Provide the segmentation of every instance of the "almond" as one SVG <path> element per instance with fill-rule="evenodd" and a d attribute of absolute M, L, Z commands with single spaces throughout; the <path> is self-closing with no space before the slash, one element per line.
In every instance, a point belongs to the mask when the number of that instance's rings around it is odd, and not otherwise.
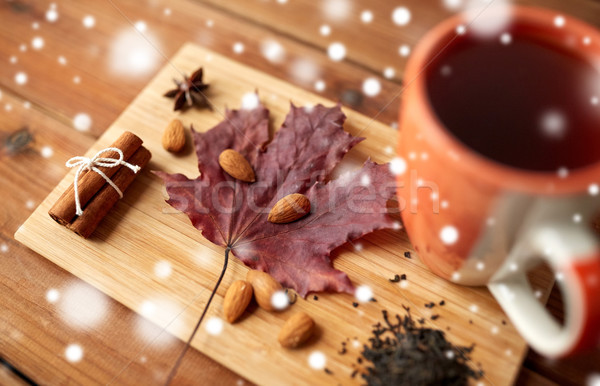
<path fill-rule="evenodd" d="M 169 124 L 165 130 L 162 137 L 162 144 L 165 150 L 172 152 L 179 152 L 184 148 L 186 141 L 185 131 L 182 122 L 178 119 L 173 119 Z"/>
<path fill-rule="evenodd" d="M 268 311 L 272 311 L 276 310 L 272 303 L 272 298 L 275 293 L 283 290 L 281 284 L 268 274 L 264 272 L 256 270 L 251 270 L 247 272 L 246 280 L 251 283 L 254 292 L 254 296 L 259 306 Z"/>
<path fill-rule="evenodd" d="M 270 212 L 268 217 L 268 221 L 274 223 L 290 223 L 303 217 L 309 213 L 311 209 L 311 205 L 309 199 L 302 194 L 294 193 L 281 198 L 273 207 Z"/>
<path fill-rule="evenodd" d="M 279 333 L 278 340 L 282 347 L 289 348 L 296 348 L 310 338 L 315 328 L 315 324 L 312 318 L 303 312 L 301 312 L 294 315 L 286 321 Z"/>
<path fill-rule="evenodd" d="M 238 152 L 232 149 L 225 149 L 219 156 L 218 160 L 219 164 L 224 171 L 232 177 L 245 182 L 255 182 L 255 174 L 251 166 L 244 156 Z"/>
<path fill-rule="evenodd" d="M 237 280 L 229 287 L 225 295 L 223 309 L 224 307 L 224 317 L 229 323 L 233 323 L 243 314 L 251 300 L 253 291 L 251 284 L 249 282 L 242 280 Z"/>

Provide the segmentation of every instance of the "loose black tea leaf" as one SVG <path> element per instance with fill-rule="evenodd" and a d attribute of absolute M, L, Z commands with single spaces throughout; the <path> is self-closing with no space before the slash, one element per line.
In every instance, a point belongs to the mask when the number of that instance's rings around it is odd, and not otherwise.
<path fill-rule="evenodd" d="M 313 298 L 313 300 L 318 301 L 318 299 L 319 299 L 317 295 L 314 295 Z"/>
<path fill-rule="evenodd" d="M 425 307 L 430 309 L 434 307 L 435 305 L 435 303 L 431 302 L 426 304 L 425 303 Z"/>
<path fill-rule="evenodd" d="M 407 276 L 406 274 L 402 274 L 400 277 L 400 280 L 407 280 Z"/>
<path fill-rule="evenodd" d="M 400 275 L 397 274 L 396 273 L 392 279 L 388 279 L 390 282 L 395 283 L 399 282 L 400 280 Z"/>
<path fill-rule="evenodd" d="M 436 320 L 438 319 L 440 315 L 436 314 L 431 316 L 431 320 Z"/>
<path fill-rule="evenodd" d="M 441 300 L 439 303 L 440 306 L 444 306 L 445 304 L 445 300 Z"/>
<path fill-rule="evenodd" d="M 404 253 L 404 257 L 406 258 L 411 259 L 411 253 L 407 251 L 405 252 Z"/>
<path fill-rule="evenodd" d="M 377 386 L 394 385 L 468 385 L 469 378 L 478 379 L 483 376 L 482 370 L 474 370 L 469 366 L 470 354 L 475 346 L 467 347 L 456 346 L 446 340 L 444 331 L 430 328 L 418 327 L 413 320 L 408 307 L 403 306 L 408 314 L 403 317 L 396 315 L 394 320 L 390 320 L 387 311 L 382 311 L 385 324 L 379 323 L 375 325 L 369 343 L 363 346 L 362 357 L 368 361 L 369 365 L 361 375 L 368 385 Z M 356 370 L 351 376 L 356 376 Z"/>
<path fill-rule="evenodd" d="M 359 304 L 357 302 L 353 302 L 352 305 L 354 308 L 358 307 Z"/>

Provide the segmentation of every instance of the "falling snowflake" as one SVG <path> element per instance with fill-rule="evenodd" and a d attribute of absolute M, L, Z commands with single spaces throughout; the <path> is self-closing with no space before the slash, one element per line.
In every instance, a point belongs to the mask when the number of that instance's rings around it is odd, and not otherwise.
<path fill-rule="evenodd" d="M 557 170 L 557 174 L 559 178 L 563 179 L 569 176 L 569 172 L 568 168 L 564 167 L 561 167 Z"/>
<path fill-rule="evenodd" d="M 513 262 L 509 264 L 509 270 L 513 272 L 519 271 L 518 270 L 519 268 L 517 264 Z"/>
<path fill-rule="evenodd" d="M 9 59 L 9 62 L 12 64 L 16 64 L 18 60 L 18 58 L 17 57 L 13 55 L 13 57 L 12 55 Z"/>
<path fill-rule="evenodd" d="M 333 42 L 335 43 L 330 44 L 328 48 L 328 55 L 332 61 L 340 61 L 344 59 L 346 55 L 346 48 L 342 43 L 338 42 Z"/>
<path fill-rule="evenodd" d="M 444 244 L 449 245 L 455 244 L 458 240 L 459 236 L 459 232 L 458 231 L 454 226 L 448 225 L 442 228 L 440 232 L 440 238 Z"/>
<path fill-rule="evenodd" d="M 463 35 L 465 34 L 467 30 L 466 26 L 461 24 L 456 27 L 456 33 L 459 35 Z"/>
<path fill-rule="evenodd" d="M 585 36 L 584 38 L 583 36 L 582 43 L 587 46 L 591 44 L 591 38 L 589 36 Z"/>
<path fill-rule="evenodd" d="M 492 326 L 491 331 L 491 333 L 495 335 L 499 333 L 499 328 L 496 326 Z"/>
<path fill-rule="evenodd" d="M 325 90 L 326 86 L 325 82 L 323 80 L 319 80 L 315 82 L 314 87 L 317 92 L 322 92 Z"/>
<path fill-rule="evenodd" d="M 461 276 L 459 272 L 453 272 L 451 276 L 451 280 L 456 282 L 460 280 L 461 278 Z"/>
<path fill-rule="evenodd" d="M 74 76 L 73 81 L 75 84 L 79 84 L 81 82 L 81 78 L 78 76 Z"/>
<path fill-rule="evenodd" d="M 135 21 L 134 27 L 138 32 L 142 33 L 146 32 L 147 28 L 147 24 L 143 21 L 137 21 L 136 23 Z"/>
<path fill-rule="evenodd" d="M 212 316 L 214 317 L 211 317 L 206 321 L 205 328 L 208 334 L 215 336 L 221 334 L 222 330 L 223 332 L 224 325 L 223 320 L 218 317 Z"/>
<path fill-rule="evenodd" d="M 582 221 L 582 217 L 581 214 L 577 213 L 576 212 L 573 216 L 573 222 L 578 223 L 580 223 Z"/>
<path fill-rule="evenodd" d="M 320 2 L 323 6 L 323 11 L 325 15 L 328 19 L 336 21 L 340 21 L 347 20 L 352 13 L 353 7 L 353 0 L 325 0 Z"/>
<path fill-rule="evenodd" d="M 83 356 L 83 350 L 80 345 L 76 344 L 72 344 L 68 346 L 67 347 L 65 351 L 65 356 L 68 361 L 74 363 L 76 363 L 82 360 Z"/>
<path fill-rule="evenodd" d="M 567 120 L 564 114 L 557 110 L 553 109 L 545 112 L 541 115 L 540 120 L 540 124 L 542 131 L 547 138 L 554 139 L 559 139 L 563 138 L 566 132 L 567 128 Z"/>
<path fill-rule="evenodd" d="M 600 191 L 600 188 L 598 184 L 590 184 L 588 188 L 588 193 L 593 196 L 597 196 Z"/>
<path fill-rule="evenodd" d="M 289 305 L 289 300 L 288 296 L 286 292 L 282 290 L 279 290 L 274 293 L 271 298 L 271 305 L 277 310 L 285 310 Z"/>
<path fill-rule="evenodd" d="M 408 45 L 405 44 L 400 46 L 398 51 L 400 56 L 404 57 L 408 57 L 410 55 L 411 49 Z"/>
<path fill-rule="evenodd" d="M 53 288 L 51 289 L 49 289 L 46 294 L 46 300 L 50 303 L 55 303 L 59 300 L 60 296 L 60 294 L 58 290 Z"/>
<path fill-rule="evenodd" d="M 440 72 L 442 76 L 447 77 L 451 75 L 452 73 L 452 67 L 448 65 L 445 65 L 441 67 Z"/>
<path fill-rule="evenodd" d="M 362 89 L 364 94 L 370 97 L 373 97 L 378 95 L 381 91 L 381 84 L 378 79 L 374 78 L 368 78 L 363 82 Z"/>
<path fill-rule="evenodd" d="M 446 8 L 447 9 L 451 11 L 455 11 L 459 9 L 460 9 L 463 4 L 463 0 L 443 0 L 443 4 Z"/>
<path fill-rule="evenodd" d="M 476 269 L 480 271 L 483 271 L 485 268 L 485 264 L 482 262 L 477 262 L 476 265 Z"/>
<path fill-rule="evenodd" d="M 76 130 L 81 131 L 89 131 L 92 125 L 92 120 L 90 116 L 88 114 L 84 113 L 77 113 L 73 119 L 73 126 Z"/>
<path fill-rule="evenodd" d="M 15 82 L 19 85 L 23 85 L 27 83 L 28 79 L 28 77 L 26 73 L 22 72 L 18 72 L 15 76 Z"/>
<path fill-rule="evenodd" d="M 400 26 L 404 26 L 408 24 L 410 22 L 411 18 L 411 13 L 409 9 L 405 7 L 399 7 L 394 9 L 392 15 L 392 19 L 395 24 Z"/>
<path fill-rule="evenodd" d="M 84 27 L 89 29 L 94 27 L 95 25 L 95 19 L 94 17 L 90 15 L 86 15 L 83 19 L 82 22 L 84 26 Z"/>
<path fill-rule="evenodd" d="M 209 28 L 212 28 L 214 25 L 214 21 L 212 19 L 208 19 L 205 24 L 207 24 L 205 25 Z"/>
<path fill-rule="evenodd" d="M 300 83 L 309 84 L 313 82 L 320 74 L 320 69 L 318 65 L 312 60 L 308 58 L 304 57 L 300 57 L 293 60 L 293 62 L 291 63 L 289 71 L 293 78 Z"/>
<path fill-rule="evenodd" d="M 395 69 L 392 67 L 386 67 L 383 72 L 383 76 L 388 79 L 391 79 L 395 77 Z"/>
<path fill-rule="evenodd" d="M 500 37 L 500 42 L 504 45 L 509 45 L 512 41 L 512 35 L 509 33 L 503 33 Z"/>
<path fill-rule="evenodd" d="M 233 46 L 233 52 L 237 54 L 240 54 L 244 52 L 244 44 L 240 42 L 235 42 Z"/>
<path fill-rule="evenodd" d="M 319 31 L 322 36 L 328 36 L 331 34 L 331 30 L 330 26 L 325 24 L 326 25 L 321 25 Z"/>
<path fill-rule="evenodd" d="M 57 21 L 59 16 L 58 11 L 55 9 L 50 9 L 46 11 L 45 17 L 48 22 L 53 23 Z"/>
<path fill-rule="evenodd" d="M 163 260 L 158 262 L 157 262 L 154 267 L 154 273 L 158 278 L 162 278 L 162 279 L 166 278 L 170 276 L 172 272 L 172 267 L 170 263 L 167 261 Z"/>
<path fill-rule="evenodd" d="M 31 200 L 27 200 L 25 204 L 26 208 L 31 210 L 32 209 L 35 207 L 35 201 Z"/>
<path fill-rule="evenodd" d="M 554 25 L 559 28 L 563 28 L 566 22 L 566 21 L 564 17 L 565 16 L 559 15 L 554 18 Z"/>
<path fill-rule="evenodd" d="M 325 368 L 326 364 L 326 357 L 322 352 L 318 351 L 314 351 L 309 355 L 308 359 L 308 363 L 310 367 L 316 370 L 321 370 Z"/>
<path fill-rule="evenodd" d="M 155 304 L 152 301 L 146 300 L 141 304 L 140 308 L 140 312 L 142 316 L 148 317 L 152 316 L 155 312 L 157 308 Z"/>
<path fill-rule="evenodd" d="M 57 58 L 59 64 L 64 66 L 65 65 L 67 64 L 67 59 L 63 56 L 62 55 L 58 57 L 58 60 Z"/>
<path fill-rule="evenodd" d="M 373 298 L 373 294 L 372 290 L 369 286 L 364 285 L 358 286 L 355 291 L 355 297 L 359 302 L 364 303 L 368 302 Z"/>
<path fill-rule="evenodd" d="M 34 50 L 39 50 L 43 48 L 44 46 L 44 39 L 38 36 L 32 39 L 31 45 Z"/>
<path fill-rule="evenodd" d="M 241 105 L 242 109 L 247 110 L 251 110 L 255 109 L 260 105 L 260 101 L 258 96 L 256 93 L 252 92 L 247 92 L 249 93 L 244 94 L 242 98 Z"/>
<path fill-rule="evenodd" d="M 265 58 L 271 62 L 276 63 L 281 63 L 285 58 L 285 49 L 280 43 L 272 39 L 268 39 L 261 42 L 260 49 L 262 54 Z"/>
<path fill-rule="evenodd" d="M 166 16 L 170 16 L 172 12 L 170 8 L 165 8 L 163 12 L 164 15 Z"/>
<path fill-rule="evenodd" d="M 400 175 L 404 174 L 407 168 L 407 164 L 405 160 L 401 157 L 396 157 L 390 161 L 390 170 L 392 174 L 396 175 Z"/>
<path fill-rule="evenodd" d="M 479 310 L 479 309 L 478 305 L 474 304 L 473 304 L 469 306 L 469 310 L 473 313 L 477 313 Z"/>
<path fill-rule="evenodd" d="M 373 14 L 370 10 L 366 10 L 361 13 L 361 21 L 366 24 L 371 23 L 373 20 Z"/>
<path fill-rule="evenodd" d="M 600 101 L 600 98 L 596 96 L 593 96 L 592 98 L 591 96 L 590 103 L 595 106 L 599 105 Z"/>

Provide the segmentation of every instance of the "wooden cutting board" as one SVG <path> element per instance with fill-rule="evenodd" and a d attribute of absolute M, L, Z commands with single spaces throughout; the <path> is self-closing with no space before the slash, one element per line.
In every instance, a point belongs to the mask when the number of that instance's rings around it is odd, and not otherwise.
<path fill-rule="evenodd" d="M 198 131 L 208 130 L 222 120 L 224 107 L 237 108 L 245 94 L 258 90 L 261 100 L 270 110 L 274 129 L 282 123 L 291 101 L 297 105 L 332 104 L 335 103 L 197 46 L 188 44 L 158 74 L 88 152 L 87 157 L 108 146 L 126 129 L 139 135 L 153 155 L 151 162 L 89 240 L 84 240 L 53 221 L 47 214 L 49 208 L 73 181 L 74 171 L 69 172 L 17 232 L 15 238 L 58 265 L 84 280 L 182 340 L 187 340 L 220 272 L 224 250 L 206 241 L 183 214 L 176 212 L 163 201 L 166 196 L 162 183 L 150 170 L 181 172 L 192 178 L 198 175 L 196 159 L 191 147 L 182 155 L 169 154 L 161 147 L 161 134 L 170 120 L 178 116 L 188 127 L 192 122 Z M 252 381 L 263 385 L 302 384 L 345 384 L 360 383 L 360 377 L 350 377 L 362 344 L 367 341 L 372 325 L 381 320 L 381 309 L 388 309 L 392 313 L 403 313 L 402 305 L 409 306 L 414 317 L 427 319 L 426 325 L 442 329 L 453 343 L 466 346 L 476 343 L 471 366 L 485 370 L 483 384 L 504 385 L 513 383 L 526 351 L 526 345 L 486 289 L 462 287 L 437 278 L 419 260 L 401 229 L 377 232 L 334 252 L 334 266 L 348 273 L 354 284 L 370 286 L 377 301 L 353 307 L 354 297 L 344 294 L 319 294 L 317 301 L 310 296 L 281 313 L 268 313 L 258 308 L 236 325 L 225 324 L 219 333 L 223 296 L 232 281 L 246 277 L 247 268 L 234 258 L 208 314 L 212 334 L 203 327 L 192 343 L 194 347 Z M 345 130 L 368 138 L 348 154 L 341 167 L 357 167 L 369 156 L 379 163 L 391 160 L 397 133 L 392 128 L 345 108 L 348 117 Z M 179 70 L 188 74 L 201 65 L 205 67 L 205 80 L 211 83 L 210 98 L 217 108 L 213 111 L 192 109 L 182 114 L 172 112 L 172 101 L 161 96 L 173 86 L 172 78 L 180 78 Z M 300 310 L 312 315 L 319 327 L 318 338 L 296 351 L 281 349 L 276 340 L 277 331 L 291 314 Z M 329 373 L 309 366 L 309 358 L 315 352 L 323 353 Z M 546 296 L 551 286 L 551 279 L 539 276 L 534 278 L 534 287 Z M 407 279 L 402 286 L 388 281 L 396 274 L 407 274 Z M 443 299 L 446 305 L 428 309 L 423 305 L 431 301 L 438 303 Z M 339 354 L 343 342 L 348 340 L 347 354 Z M 434 322 L 430 318 L 434 313 L 441 316 Z M 403 257 L 409 250 L 414 258 Z"/>

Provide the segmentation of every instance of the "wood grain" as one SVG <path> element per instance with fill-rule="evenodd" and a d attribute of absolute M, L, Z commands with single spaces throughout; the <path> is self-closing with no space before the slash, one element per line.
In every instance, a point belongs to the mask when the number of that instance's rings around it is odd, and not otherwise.
<path fill-rule="evenodd" d="M 510 324 L 503 325 L 504 315 L 486 289 L 456 286 L 437 278 L 416 259 L 405 259 L 403 253 L 411 248 L 403 231 L 384 231 L 365 237 L 360 248 L 345 246 L 336 251 L 335 266 L 347 272 L 355 284 L 370 285 L 378 302 L 352 307 L 353 298 L 348 295 L 321 295 L 318 301 L 301 300 L 288 311 L 274 314 L 258 310 L 234 326 L 225 324 L 222 334 L 213 336 L 202 330 L 193 342 L 193 346 L 236 372 L 259 384 L 291 383 L 295 384 L 334 383 L 350 383 L 351 365 L 358 352 L 345 356 L 337 354 L 343 340 L 356 338 L 365 343 L 371 325 L 379 320 L 383 307 L 399 313 L 403 304 L 410 306 L 414 316 L 429 319 L 433 311 L 424 308 L 424 303 L 446 299 L 447 305 L 434 310 L 442 317 L 427 324 L 444 329 L 454 343 L 462 345 L 478 344 L 473 356 L 473 364 L 481 363 L 486 375 L 484 384 L 511 384 L 515 378 L 527 347 Z M 48 207 L 73 180 L 73 172 L 66 176 L 17 232 L 17 239 L 181 339 L 186 339 L 205 302 L 220 269 L 223 250 L 207 242 L 189 223 L 185 216 L 170 209 L 163 201 L 164 195 L 161 182 L 145 171 L 130 188 L 126 196 L 96 231 L 96 237 L 86 242 L 54 223 L 46 214 Z M 150 168 L 183 173 L 191 177 L 198 174 L 193 153 L 178 158 L 163 150 L 160 141 L 162 130 L 175 115 L 203 132 L 221 120 L 222 106 L 236 106 L 245 93 L 258 89 L 262 100 L 271 111 L 274 128 L 281 123 L 288 108 L 288 98 L 291 94 L 296 104 L 334 103 L 194 45 L 186 45 L 143 91 L 87 153 L 91 154 L 111 143 L 126 128 L 139 135 L 154 156 Z M 199 61 L 205 62 L 206 71 L 212 74 L 211 100 L 218 108 L 213 112 L 194 110 L 184 114 L 172 113 L 170 102 L 162 97 L 177 69 L 189 72 L 195 69 Z M 390 159 L 385 150 L 396 135 L 392 129 L 350 110 L 344 110 L 349 117 L 345 128 L 351 133 L 366 136 L 366 140 L 348 155 L 347 166 L 358 165 L 369 156 L 379 163 Z M 290 313 L 301 309 L 312 316 L 320 327 L 320 339 L 297 351 L 285 351 L 277 345 L 273 326 L 280 326 Z M 230 283 L 245 276 L 246 268 L 234 259 L 208 315 L 221 317 L 222 296 Z M 316 349 L 325 353 L 332 376 L 321 370 L 312 370 L 307 364 L 307 356 Z M 387 280 L 397 273 L 407 273 L 409 285 L 405 290 Z M 169 262 L 172 272 L 166 278 L 155 274 L 155 268 Z M 550 289 L 551 281 L 538 278 L 544 291 Z M 160 312 L 149 312 L 148 301 L 156 305 Z M 477 305 L 478 312 L 469 311 L 472 305 Z"/>

